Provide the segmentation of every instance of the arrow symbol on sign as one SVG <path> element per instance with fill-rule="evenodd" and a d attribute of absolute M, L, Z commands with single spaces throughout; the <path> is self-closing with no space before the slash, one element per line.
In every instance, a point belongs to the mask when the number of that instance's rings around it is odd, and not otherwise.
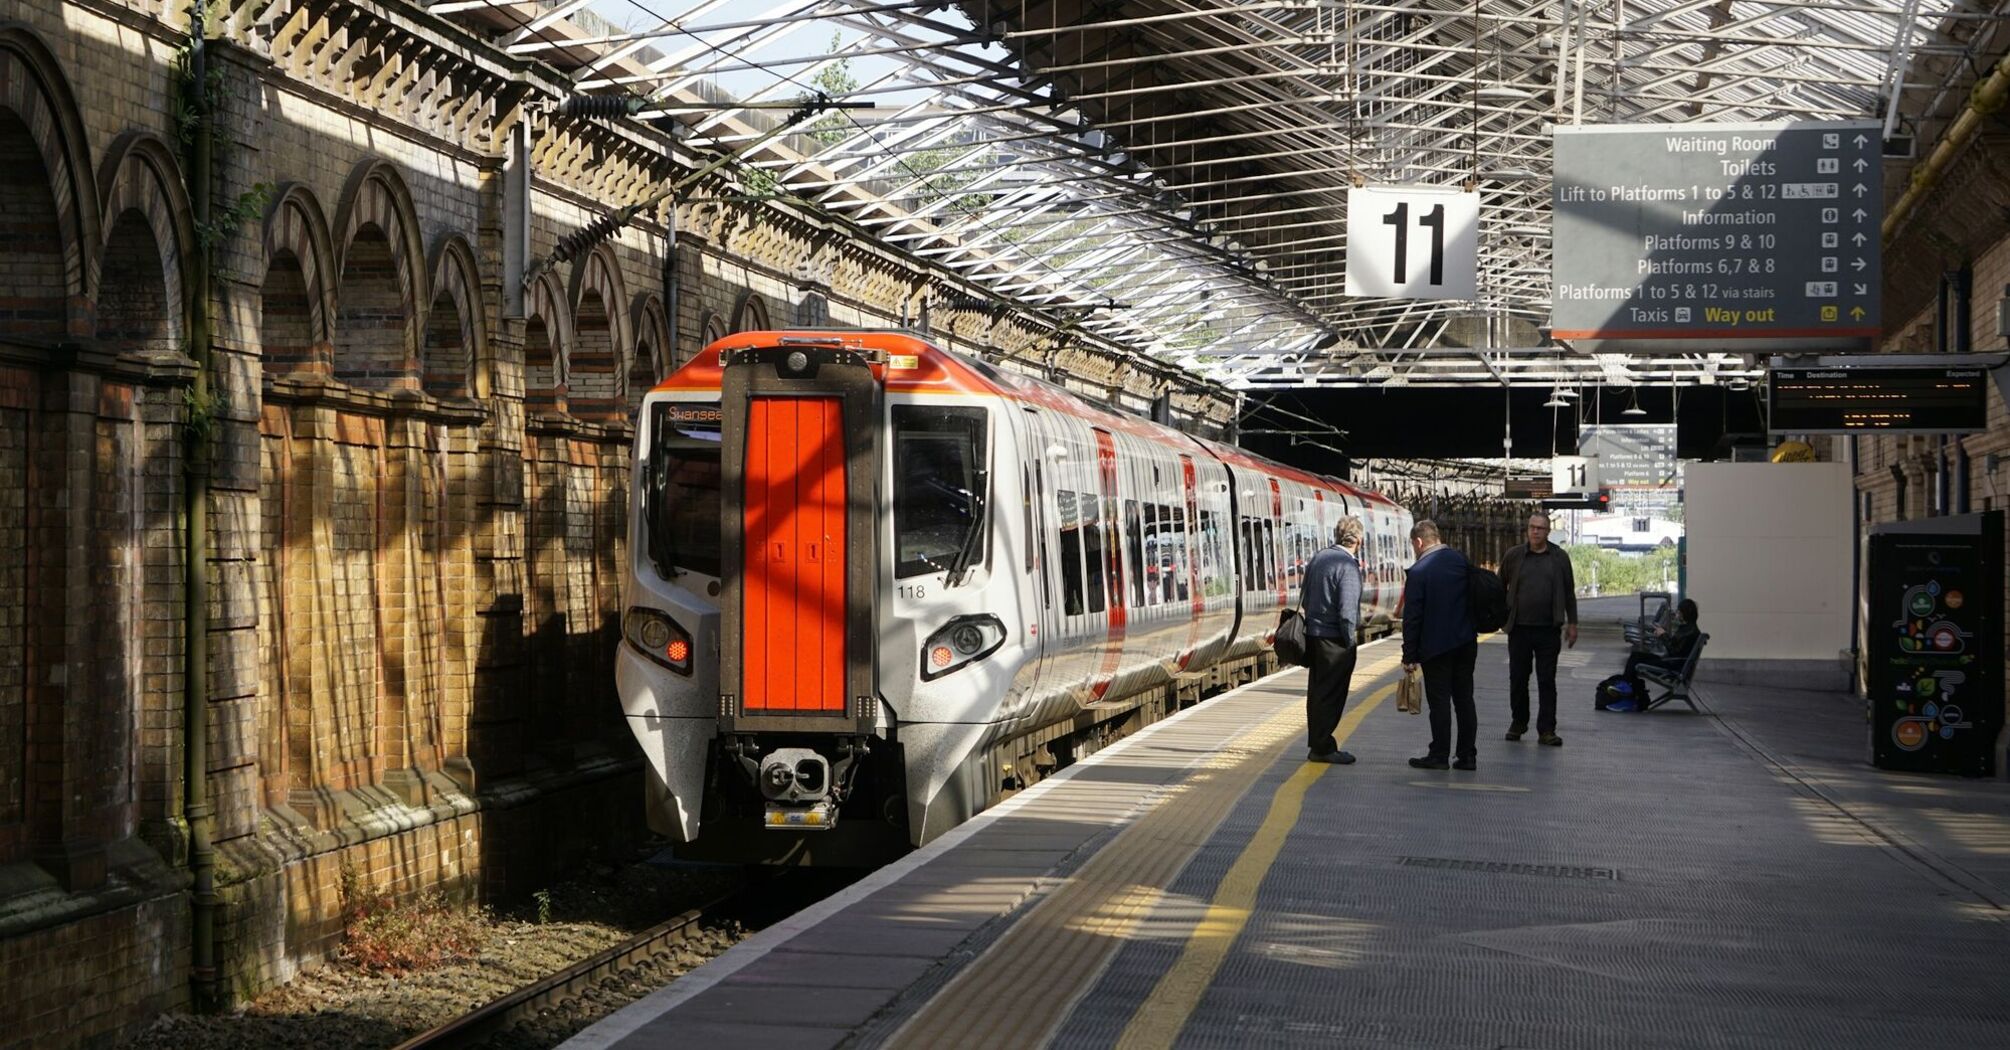
<path fill-rule="evenodd" d="M 1851 312 L 1851 316 L 1856 320 L 1861 321 L 1865 315 L 1865 310 L 1860 306 L 1855 306 Z"/>
<path fill-rule="evenodd" d="M 1856 146 L 1860 148 L 1866 145 L 1868 140 L 1863 134 L 1859 133 L 1854 139 L 1853 141 Z"/>
<path fill-rule="evenodd" d="M 1861 223 L 1867 216 L 1867 214 L 1863 209 L 1859 208 L 1851 213 L 1854 220 Z"/>
<path fill-rule="evenodd" d="M 1853 188 L 1855 195 L 1862 197 L 1868 192 L 1867 187 L 1861 183 L 1856 183 Z"/>
<path fill-rule="evenodd" d="M 1860 173 L 1868 167 L 1868 162 L 1864 159 L 1860 157 L 1854 162 L 1854 166 Z"/>
<path fill-rule="evenodd" d="M 1852 237 L 1853 241 L 1856 245 L 1861 246 L 1867 241 L 1866 235 L 1859 231 Z"/>
<path fill-rule="evenodd" d="M 1867 264 L 1860 256 L 1853 260 L 1852 266 L 1854 270 L 1861 271 L 1866 268 Z"/>
<path fill-rule="evenodd" d="M 1863 283 L 1853 283 L 1853 294 L 1860 296 L 1864 296 L 1868 294 L 1867 284 Z"/>

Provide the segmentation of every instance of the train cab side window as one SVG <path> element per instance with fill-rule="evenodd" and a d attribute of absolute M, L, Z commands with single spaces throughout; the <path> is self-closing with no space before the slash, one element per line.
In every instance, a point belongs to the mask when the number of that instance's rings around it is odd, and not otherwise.
<path fill-rule="evenodd" d="M 1125 537 L 1130 560 L 1133 566 L 1130 582 L 1131 597 L 1130 604 L 1134 607 L 1142 607 L 1145 603 L 1145 593 L 1142 568 L 1144 561 L 1143 525 L 1140 505 L 1137 500 L 1125 500 Z"/>
<path fill-rule="evenodd" d="M 1082 559 L 1082 546 L 1077 494 L 1069 490 L 1056 490 L 1056 503 L 1059 514 L 1060 558 L 1064 611 L 1065 615 L 1078 615 L 1085 611 Z"/>
<path fill-rule="evenodd" d="M 721 413 L 717 403 L 662 403 L 654 406 L 650 420 L 650 452 L 644 492 L 648 555 L 659 573 L 667 579 L 687 571 L 715 577 L 721 576 Z"/>
<path fill-rule="evenodd" d="M 1099 496 L 1084 492 L 1081 496 L 1081 513 L 1084 561 L 1086 568 L 1086 594 L 1089 612 L 1096 613 L 1104 611 L 1107 602 L 1106 579 L 1106 548 Z"/>
<path fill-rule="evenodd" d="M 982 563 L 988 486 L 985 409 L 895 404 L 892 409 L 896 575 L 902 578 L 937 572 L 957 573 L 973 563 Z"/>
<path fill-rule="evenodd" d="M 1200 561 L 1202 594 L 1211 597 L 1215 592 L 1220 573 L 1218 548 L 1219 540 L 1219 519 L 1216 511 L 1202 510 L 1200 514 Z"/>

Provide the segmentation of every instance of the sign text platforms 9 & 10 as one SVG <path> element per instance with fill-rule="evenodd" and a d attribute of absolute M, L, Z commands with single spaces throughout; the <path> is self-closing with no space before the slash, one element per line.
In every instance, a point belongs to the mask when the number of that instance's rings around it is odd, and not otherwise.
<path fill-rule="evenodd" d="M 1558 127 L 1555 134 L 1553 317 L 1554 337 L 1602 343 L 1585 349 L 1644 350 L 1867 348 L 1880 330 L 1881 138 L 1873 122 L 1800 122 L 1769 124 L 1689 124 Z"/>

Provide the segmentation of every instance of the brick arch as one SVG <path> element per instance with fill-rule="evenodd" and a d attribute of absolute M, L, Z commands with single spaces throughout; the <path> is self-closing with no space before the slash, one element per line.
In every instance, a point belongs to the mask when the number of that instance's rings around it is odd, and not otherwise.
<path fill-rule="evenodd" d="M 566 412 L 570 349 L 572 345 L 572 320 L 563 289 L 553 274 L 546 272 L 532 282 L 525 295 L 526 318 L 523 369 L 523 397 L 527 413 Z"/>
<path fill-rule="evenodd" d="M 98 271 L 97 258 L 103 242 L 94 176 L 89 160 L 88 141 L 75 100 L 54 56 L 33 33 L 22 27 L 0 28 L 0 150 L 12 151 L 8 143 L 20 143 L 20 157 L 0 155 L 0 212 L 9 213 L 12 229 L 0 250 L 10 261 L 10 297 L 29 300 L 0 321 L 0 335 L 12 334 L 53 341 L 93 336 Z M 53 215 L 23 222 L 24 206 L 52 209 Z M 39 174 L 24 162 L 39 161 Z"/>
<path fill-rule="evenodd" d="M 677 368 L 666 312 L 660 297 L 650 292 L 637 296 L 632 310 L 635 347 L 626 381 L 626 402 L 631 412 L 638 408 L 645 394 Z"/>
<path fill-rule="evenodd" d="M 358 165 L 345 186 L 334 227 L 340 269 L 335 298 L 337 310 L 332 331 L 334 377 L 358 386 L 417 389 L 420 382 L 418 360 L 421 308 L 431 302 L 418 223 L 411 196 L 396 168 L 387 161 L 371 160 Z"/>
<path fill-rule="evenodd" d="M 701 318 L 699 329 L 701 348 L 719 340 L 730 334 L 725 318 L 716 311 L 707 309 Z"/>
<path fill-rule="evenodd" d="M 466 238 L 456 232 L 442 238 L 432 252 L 428 268 L 433 295 L 425 314 L 425 338 L 421 345 L 419 367 L 423 389 L 438 396 L 485 399 L 491 391 L 490 356 L 476 256 Z"/>
<path fill-rule="evenodd" d="M 731 333 L 770 330 L 769 314 L 765 300 L 757 292 L 747 291 L 742 293 L 736 302 L 733 310 L 730 328 Z"/>
<path fill-rule="evenodd" d="M 308 189 L 296 183 L 280 184 L 267 211 L 263 235 L 265 269 L 260 290 L 261 306 L 260 337 L 264 371 L 269 375 L 304 374 L 327 376 L 332 368 L 333 324 L 336 316 L 333 284 L 338 274 L 328 222 L 317 200 Z"/>
<path fill-rule="evenodd" d="M 192 212 L 175 157 L 165 142 L 148 133 L 129 132 L 115 141 L 105 157 L 98 182 L 101 189 L 100 211 L 104 240 L 100 251 L 96 320 L 99 339 L 120 349 L 180 352 L 185 331 L 187 290 L 195 276 L 195 241 Z"/>
<path fill-rule="evenodd" d="M 629 302 L 613 251 L 605 244 L 581 259 L 574 272 L 571 293 L 573 329 L 566 379 L 568 410 L 580 418 L 607 419 L 622 415 L 622 385 L 633 350 L 632 329 L 623 305 Z"/>

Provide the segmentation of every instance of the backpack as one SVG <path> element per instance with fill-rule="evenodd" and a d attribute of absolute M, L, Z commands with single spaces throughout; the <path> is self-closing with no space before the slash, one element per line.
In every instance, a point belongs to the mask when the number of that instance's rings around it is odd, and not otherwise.
<path fill-rule="evenodd" d="M 1470 563 L 1467 578 L 1467 594 L 1470 615 L 1476 632 L 1486 633 L 1500 630 L 1505 625 L 1508 615 L 1507 589 L 1500 576 L 1494 571 Z"/>
<path fill-rule="evenodd" d="M 1627 712 L 1644 710 L 1645 684 L 1622 673 L 1610 676 L 1599 683 L 1595 689 L 1595 710 L 1604 711 Z"/>

